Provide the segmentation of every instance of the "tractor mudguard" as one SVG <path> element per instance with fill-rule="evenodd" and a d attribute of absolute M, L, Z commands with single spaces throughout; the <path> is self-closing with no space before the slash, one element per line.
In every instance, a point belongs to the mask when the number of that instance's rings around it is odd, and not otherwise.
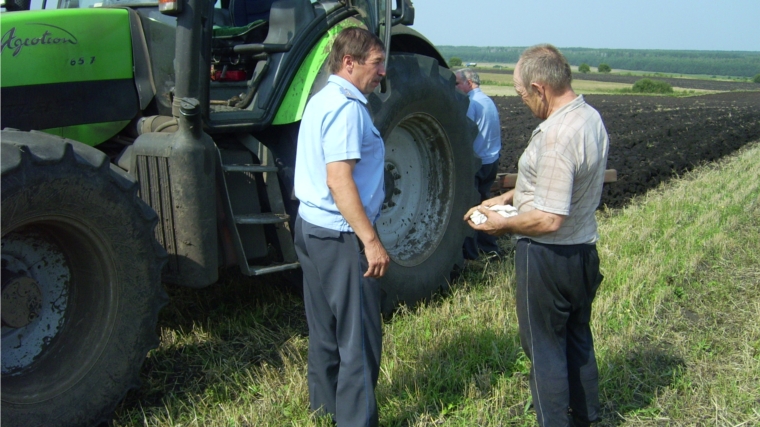
<path fill-rule="evenodd" d="M 276 114 L 272 124 L 279 125 L 297 122 L 301 119 L 307 100 L 326 84 L 330 72 L 326 68 L 326 62 L 334 39 L 341 30 L 347 27 L 356 26 L 367 28 L 362 22 L 355 18 L 348 18 L 329 29 L 315 45 L 300 66 Z M 402 25 L 398 25 L 392 28 L 392 52 L 420 54 L 434 58 L 442 67 L 447 67 L 446 61 L 430 41 L 420 34 L 412 29 Z"/>
<path fill-rule="evenodd" d="M 318 84 L 315 91 L 315 82 L 326 61 L 332 46 L 332 42 L 340 31 L 344 28 L 358 26 L 367 28 L 362 22 L 355 18 L 349 18 L 340 22 L 328 30 L 315 45 L 301 64 L 293 80 L 290 84 L 285 96 L 276 114 L 272 124 L 279 125 L 297 122 L 301 120 L 308 98 L 326 83 L 326 76 L 322 84 Z"/>

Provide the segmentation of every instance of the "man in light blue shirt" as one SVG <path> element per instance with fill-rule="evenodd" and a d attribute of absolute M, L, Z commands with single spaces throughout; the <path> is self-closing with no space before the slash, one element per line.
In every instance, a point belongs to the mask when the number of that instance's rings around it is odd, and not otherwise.
<path fill-rule="evenodd" d="M 468 67 L 455 72 L 457 89 L 469 96 L 470 104 L 467 116 L 477 124 L 479 132 L 473 144 L 474 153 L 481 159 L 481 166 L 475 177 L 475 184 L 480 195 L 481 201 L 491 198 L 490 190 L 495 180 L 498 170 L 498 163 L 501 146 L 500 120 L 497 107 L 491 98 L 484 94 L 480 88 L 480 79 L 478 73 Z M 479 252 L 500 255 L 502 251 L 498 246 L 496 238 L 479 230 L 474 238 L 470 237 L 466 238 L 463 248 L 463 254 L 466 259 L 477 259 Z"/>
<path fill-rule="evenodd" d="M 374 390 L 378 381 L 382 339 L 379 278 L 387 271 L 390 259 L 373 227 L 381 211 L 384 198 L 384 143 L 369 114 L 366 97 L 377 87 L 385 74 L 383 43 L 377 36 L 361 28 L 351 27 L 341 31 L 335 39 L 328 61 L 331 73 L 327 85 L 308 101 L 299 130 L 295 170 L 295 194 L 300 202 L 295 228 L 295 243 L 304 278 L 304 299 L 309 330 L 308 381 L 311 409 L 330 416 L 338 426 L 376 426 L 379 422 Z"/>

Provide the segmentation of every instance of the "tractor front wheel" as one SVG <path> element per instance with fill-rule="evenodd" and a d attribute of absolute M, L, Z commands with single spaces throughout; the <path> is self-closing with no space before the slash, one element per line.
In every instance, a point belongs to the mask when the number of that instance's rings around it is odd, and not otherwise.
<path fill-rule="evenodd" d="M 137 386 L 139 371 L 148 350 L 158 344 L 156 329 L 158 310 L 167 301 L 159 278 L 166 254 L 156 241 L 153 232 L 157 216 L 136 196 L 136 182 L 125 173 L 111 164 L 103 153 L 86 145 L 38 132 L 2 131 L 2 426 L 90 426 L 106 421 L 129 389 Z"/>

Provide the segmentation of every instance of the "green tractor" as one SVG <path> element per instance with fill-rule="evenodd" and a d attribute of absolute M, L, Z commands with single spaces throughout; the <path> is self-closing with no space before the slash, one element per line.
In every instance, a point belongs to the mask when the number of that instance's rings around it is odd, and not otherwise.
<path fill-rule="evenodd" d="M 410 28 L 415 15 L 411 0 L 221 0 L 216 4 L 203 0 L 67 0 L 32 11 L 30 0 L 6 0 L 2 23 L 2 99 L 0 131 L 2 165 L 2 425 L 7 426 L 95 425 L 107 420 L 127 391 L 137 386 L 139 370 L 148 351 L 157 346 L 157 314 L 167 300 L 161 282 L 200 288 L 216 283 L 221 268 L 239 268 L 244 275 L 286 274 L 297 280 L 300 273 L 291 231 L 298 204 L 293 195 L 293 173 L 299 124 L 307 100 L 327 83 L 326 59 L 335 35 L 346 26 L 363 26 L 381 36 L 387 45 L 387 79 L 369 98 L 370 110 L 386 144 L 385 204 L 376 228 L 393 262 L 383 282 L 383 311 L 387 313 L 400 303 L 413 304 L 448 286 L 451 272 L 462 263 L 462 242 L 468 231 L 460 217 L 478 200 L 472 180 L 479 163 L 471 150 L 476 128 L 466 117 L 468 99 L 455 91 L 455 78 L 434 45 Z"/>

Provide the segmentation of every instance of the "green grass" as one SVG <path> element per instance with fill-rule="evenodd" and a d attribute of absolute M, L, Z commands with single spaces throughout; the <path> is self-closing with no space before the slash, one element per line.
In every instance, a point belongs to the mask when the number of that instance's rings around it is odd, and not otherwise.
<path fill-rule="evenodd" d="M 605 278 L 597 298 L 592 321 L 598 355 L 603 426 L 751 426 L 760 424 L 760 287 L 760 143 L 756 143 L 730 159 L 703 167 L 634 201 L 626 209 L 598 212 L 602 240 L 598 246 Z M 130 394 L 117 411 L 114 426 L 306 426 L 329 425 L 309 414 L 305 370 L 308 341 L 301 300 L 278 289 L 281 284 L 231 275 L 223 285 L 199 291 L 171 288 L 172 302 L 161 314 L 161 346 L 150 354 L 142 373 L 143 388 Z M 514 274 L 511 257 L 497 262 L 481 261 L 470 264 L 453 284 L 448 294 L 416 308 L 403 307 L 384 325 L 384 345 L 378 396 L 382 426 L 534 426 L 527 377 L 529 364 L 519 347 L 514 302 Z"/>

